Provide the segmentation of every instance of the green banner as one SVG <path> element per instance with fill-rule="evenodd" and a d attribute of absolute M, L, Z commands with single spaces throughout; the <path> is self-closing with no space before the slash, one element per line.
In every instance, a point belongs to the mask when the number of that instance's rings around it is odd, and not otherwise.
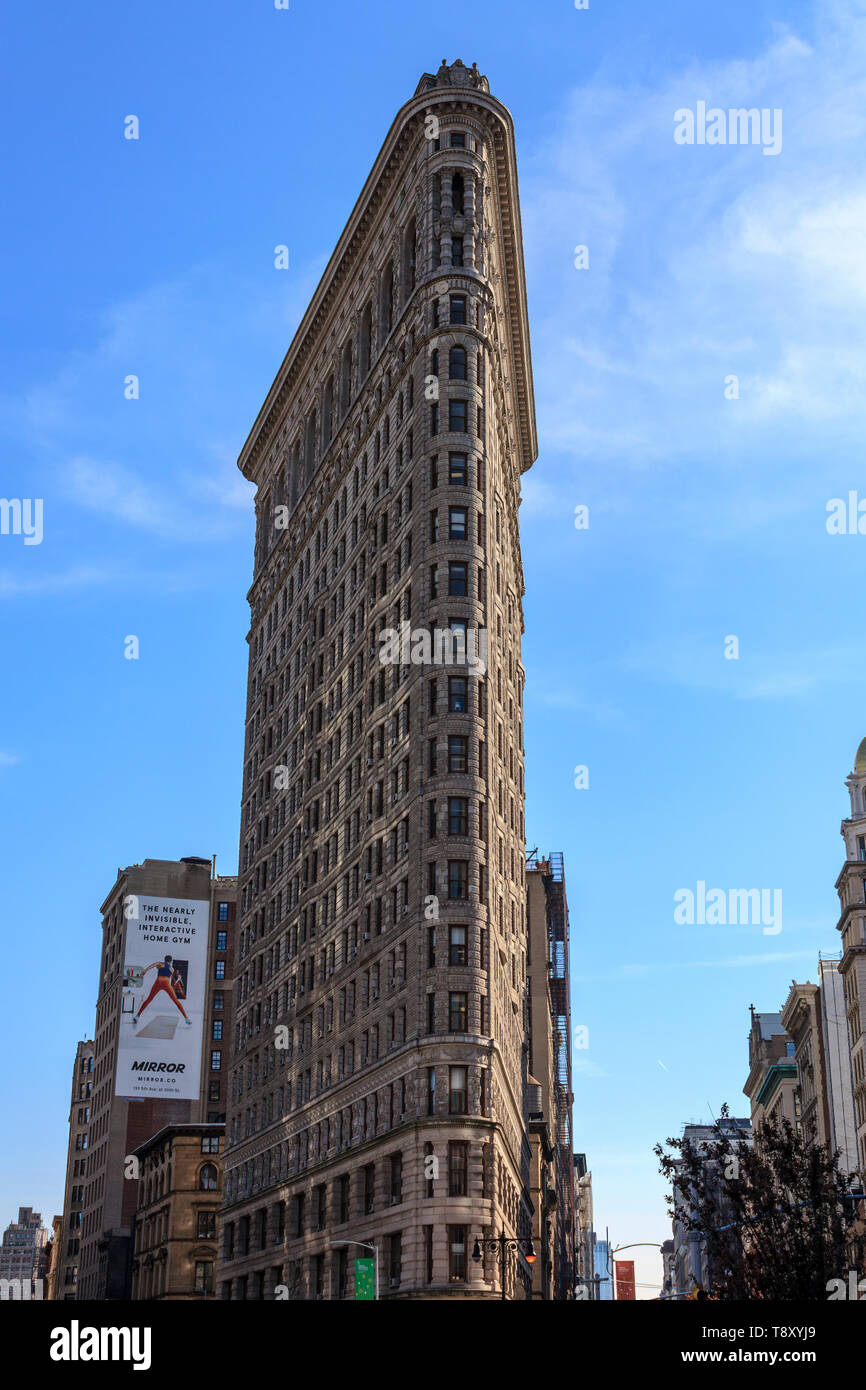
<path fill-rule="evenodd" d="M 375 1279 L 374 1258 L 355 1258 L 355 1300 L 375 1300 Z"/>

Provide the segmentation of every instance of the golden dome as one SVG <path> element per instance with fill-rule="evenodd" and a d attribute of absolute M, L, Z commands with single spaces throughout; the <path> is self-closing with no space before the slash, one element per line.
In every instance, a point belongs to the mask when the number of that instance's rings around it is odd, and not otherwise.
<path fill-rule="evenodd" d="M 862 775 L 866 774 L 866 738 L 864 738 L 859 745 L 856 756 L 853 770 L 855 775 Z"/>

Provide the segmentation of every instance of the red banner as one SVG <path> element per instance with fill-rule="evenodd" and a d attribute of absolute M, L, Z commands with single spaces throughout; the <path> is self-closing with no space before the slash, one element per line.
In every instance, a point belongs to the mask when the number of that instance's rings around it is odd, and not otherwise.
<path fill-rule="evenodd" d="M 633 1261 L 615 1261 L 616 1290 L 616 1301 L 635 1301 L 636 1297 L 635 1286 L 635 1267 Z"/>

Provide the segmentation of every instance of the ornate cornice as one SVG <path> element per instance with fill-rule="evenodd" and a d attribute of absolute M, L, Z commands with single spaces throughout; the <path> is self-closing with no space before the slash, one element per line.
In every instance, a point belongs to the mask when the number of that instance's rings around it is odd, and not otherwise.
<path fill-rule="evenodd" d="M 423 77 L 418 91 L 398 112 L 241 452 L 238 465 L 246 477 L 255 482 L 261 481 L 264 463 L 294 390 L 300 385 L 313 359 L 322 350 L 325 331 L 335 306 L 368 249 L 368 232 L 393 195 L 396 179 L 404 171 L 411 146 L 424 135 L 424 116 L 447 108 L 481 111 L 494 148 L 501 240 L 499 251 L 504 278 L 508 346 L 513 370 L 512 383 L 520 427 L 520 472 L 532 466 L 537 450 L 520 214 L 517 199 L 517 178 L 513 123 L 508 109 L 485 90 L 486 79 L 465 85 L 461 82 L 440 83 L 437 76 L 436 86 L 426 90 Z"/>

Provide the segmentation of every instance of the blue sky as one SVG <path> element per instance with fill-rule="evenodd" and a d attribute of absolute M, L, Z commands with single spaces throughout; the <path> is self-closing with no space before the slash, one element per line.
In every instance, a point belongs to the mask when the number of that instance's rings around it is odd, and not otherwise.
<path fill-rule="evenodd" d="M 588 1027 L 590 1047 L 575 1054 L 575 1147 L 589 1154 L 598 1222 L 618 1244 L 669 1235 L 651 1144 L 727 1101 L 743 1114 L 748 1005 L 778 1009 L 791 979 L 814 977 L 817 952 L 834 953 L 845 778 L 866 725 L 860 612 L 866 538 L 827 535 L 826 502 L 866 488 L 863 460 L 866 327 L 863 4 L 733 1 L 724 5 L 591 3 L 364 5 L 293 0 L 287 13 L 262 0 L 131 7 L 20 6 L 7 17 L 1 125 L 5 133 L 0 493 L 45 499 L 42 545 L 0 535 L 0 613 L 4 649 L 0 773 L 6 960 L 4 1114 L 19 1117 L 3 1142 L 0 1226 L 31 1203 L 49 1219 L 62 1199 L 70 1071 L 76 1040 L 92 1030 L 101 902 L 118 866 L 144 858 L 216 853 L 224 873 L 236 865 L 252 527 L 251 493 L 234 460 L 397 108 L 443 57 L 477 63 L 516 119 L 540 454 L 525 483 L 527 831 L 530 845 L 564 852 L 571 912 L 574 1022 Z M 783 890 L 783 930 L 676 925 L 672 895 L 697 883 Z M 754 146 L 677 146 L 673 112 L 697 104 L 781 109 L 784 145 L 776 157 Z M 658 1257 L 638 1250 L 639 1280 L 658 1281 Z M 127 114 L 140 116 L 141 140 L 122 139 Z M 275 244 L 290 246 L 290 270 L 273 269 Z M 124 400 L 124 377 L 140 376 L 140 400 Z M 123 659 L 126 635 L 139 636 L 140 660 Z M 574 507 L 589 506 L 589 529 L 575 530 Z M 589 247 L 589 268 L 574 268 L 574 246 Z M 589 767 L 589 789 L 573 787 L 576 765 Z M 724 659 L 727 636 L 739 637 L 739 660 Z M 724 398 L 728 376 L 738 376 L 739 399 Z"/>

